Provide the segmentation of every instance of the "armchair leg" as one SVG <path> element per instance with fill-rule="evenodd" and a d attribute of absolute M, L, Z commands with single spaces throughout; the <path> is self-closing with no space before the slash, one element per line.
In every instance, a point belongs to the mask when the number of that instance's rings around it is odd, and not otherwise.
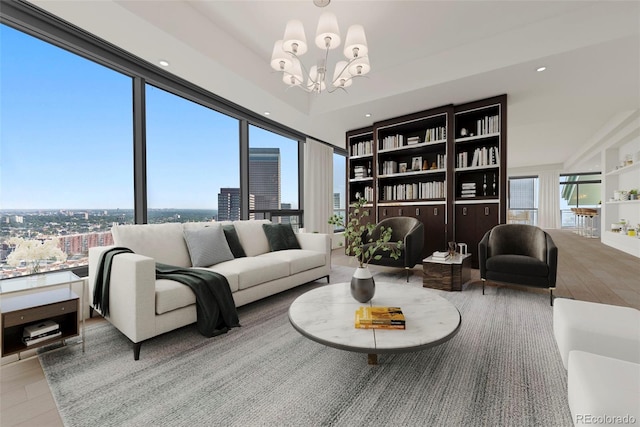
<path fill-rule="evenodd" d="M 551 288 L 553 287 L 549 288 L 550 294 L 550 305 L 553 306 L 554 297 L 553 296 L 553 290 L 556 288 Z"/>
<path fill-rule="evenodd" d="M 406 273 L 406 282 L 408 283 L 409 281 L 410 269 L 407 267 L 405 267 Z"/>
<path fill-rule="evenodd" d="M 482 279 L 482 295 L 485 295 L 485 285 L 486 279 Z"/>

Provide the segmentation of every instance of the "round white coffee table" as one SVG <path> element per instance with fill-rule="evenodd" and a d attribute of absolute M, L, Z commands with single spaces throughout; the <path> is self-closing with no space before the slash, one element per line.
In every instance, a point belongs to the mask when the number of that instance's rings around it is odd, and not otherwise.
<path fill-rule="evenodd" d="M 357 352 L 368 353 L 368 364 L 377 364 L 377 354 L 411 352 L 438 345 L 452 338 L 459 330 L 461 323 L 461 315 L 455 306 L 432 290 L 403 285 L 380 282 L 376 282 L 376 290 L 373 299 L 367 303 L 360 303 L 351 296 L 348 283 L 341 283 L 319 287 L 299 296 L 289 307 L 289 319 L 294 328 L 304 336 L 321 344 L 340 349 Z M 406 330 L 362 329 L 355 328 L 355 311 L 362 305 L 401 307 L 406 319 Z"/>

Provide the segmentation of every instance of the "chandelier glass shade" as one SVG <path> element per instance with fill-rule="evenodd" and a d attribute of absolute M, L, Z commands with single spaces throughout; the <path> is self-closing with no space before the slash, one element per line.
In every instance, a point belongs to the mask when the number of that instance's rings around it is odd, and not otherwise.
<path fill-rule="evenodd" d="M 323 51 L 323 55 L 316 64 L 307 69 L 299 58 L 308 51 L 307 40 L 302 22 L 298 20 L 290 20 L 286 26 L 283 39 L 275 42 L 270 63 L 273 69 L 282 73 L 282 81 L 290 87 L 298 87 L 309 92 L 319 93 L 326 90 L 330 92 L 348 87 L 352 84 L 354 78 L 363 76 L 369 72 L 371 68 L 368 57 L 368 47 L 363 25 L 351 25 L 348 29 L 344 44 L 343 53 L 346 60 L 338 61 L 335 66 L 332 78 L 328 76 L 329 71 L 328 67 L 329 51 L 338 48 L 342 42 L 336 16 L 329 12 L 324 12 L 319 19 L 314 41 L 316 46 Z"/>

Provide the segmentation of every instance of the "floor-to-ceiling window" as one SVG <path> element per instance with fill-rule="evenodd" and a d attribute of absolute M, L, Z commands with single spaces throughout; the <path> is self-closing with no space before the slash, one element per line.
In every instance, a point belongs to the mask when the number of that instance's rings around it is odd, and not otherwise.
<path fill-rule="evenodd" d="M 274 222 L 291 223 L 295 229 L 300 226 L 299 200 L 299 141 L 291 139 L 253 125 L 249 125 L 249 147 L 248 156 L 249 184 L 248 194 L 250 219 L 270 219 Z"/>
<path fill-rule="evenodd" d="M 7 241 L 11 236 L 46 242 L 58 237 L 58 248 L 66 254 L 66 262 L 46 262 L 45 270 L 86 265 L 88 247 L 113 243 L 109 227 L 119 223 L 243 219 L 265 215 L 275 221 L 299 224 L 302 217 L 300 146 L 307 136 L 249 111 L 114 47 L 24 3 L 7 1 L 0 10 L 0 66 L 2 122 L 0 129 L 0 153 L 2 157 L 0 220 L 2 227 L 0 238 L 0 278 L 29 273 L 27 265 L 7 266 L 7 258 L 16 248 Z M 277 184 L 276 198 L 249 188 L 252 174 L 241 165 L 252 168 L 252 150 L 279 149 Z M 256 195 L 277 203 L 277 208 L 256 210 Z"/>
<path fill-rule="evenodd" d="M 147 215 L 148 223 L 224 220 L 241 220 L 239 173 L 239 121 L 223 114 L 150 85 L 146 85 L 146 94 Z"/>
<path fill-rule="evenodd" d="M 338 215 L 344 218 L 346 217 L 346 155 L 334 152 L 333 159 L 333 214 Z M 334 231 L 341 231 L 345 228 L 342 226 L 334 226 Z"/>
<path fill-rule="evenodd" d="M 0 150 L 2 166 L 0 174 L 1 218 L 0 278 L 30 273 L 29 252 L 34 253 L 39 249 L 25 249 L 26 244 L 15 238 L 39 244 L 54 240 L 64 256 L 51 250 L 49 259 L 41 260 L 40 271 L 86 265 L 88 247 L 113 243 L 110 228 L 113 223 L 133 223 L 133 151 L 132 82 L 131 78 L 2 24 L 0 30 L 2 45 L 0 52 L 0 107 L 1 111 Z M 17 245 L 23 257 L 11 256 Z"/>
<path fill-rule="evenodd" d="M 538 201 L 538 176 L 527 176 L 525 177 L 510 177 L 509 180 L 508 216 L 507 223 L 517 223 L 533 225 L 537 225 Z"/>
<path fill-rule="evenodd" d="M 560 192 L 561 224 L 562 228 L 572 228 L 576 227 L 576 215 L 570 208 L 599 208 L 601 203 L 601 177 L 600 173 L 587 173 L 583 174 L 566 174 L 560 175 Z"/>

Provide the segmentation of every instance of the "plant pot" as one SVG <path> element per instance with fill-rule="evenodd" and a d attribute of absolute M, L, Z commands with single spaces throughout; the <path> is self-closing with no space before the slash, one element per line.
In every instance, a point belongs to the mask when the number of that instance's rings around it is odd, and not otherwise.
<path fill-rule="evenodd" d="M 369 269 L 365 267 L 366 268 L 357 268 L 351 280 L 350 288 L 353 298 L 362 303 L 366 303 L 372 299 L 375 293 L 375 283 L 372 275 Z"/>

